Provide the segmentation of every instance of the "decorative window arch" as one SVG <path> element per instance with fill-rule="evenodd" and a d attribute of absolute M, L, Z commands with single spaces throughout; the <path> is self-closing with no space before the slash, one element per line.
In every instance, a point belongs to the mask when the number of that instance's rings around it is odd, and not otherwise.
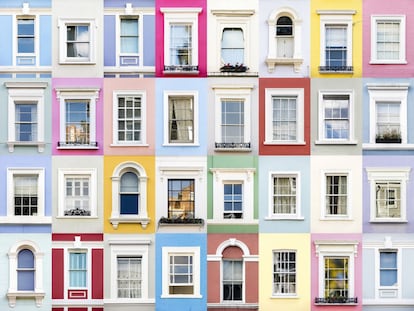
<path fill-rule="evenodd" d="M 111 178 L 112 180 L 112 212 L 110 221 L 114 229 L 118 228 L 119 223 L 140 223 L 144 230 L 149 222 L 147 206 L 147 177 L 145 169 L 135 162 L 124 162 L 116 167 Z"/>
<path fill-rule="evenodd" d="M 302 37 L 302 20 L 300 20 L 296 12 L 290 8 L 281 8 L 272 11 L 267 22 L 268 22 L 268 55 L 266 61 L 269 73 L 273 72 L 276 65 L 286 65 L 293 64 L 295 72 L 299 72 L 301 64 L 304 62 L 301 54 L 302 44 L 301 45 Z"/>
<path fill-rule="evenodd" d="M 36 243 L 27 240 L 25 241 L 21 241 L 13 245 L 10 249 L 8 254 L 9 260 L 9 288 L 7 294 L 10 307 L 15 307 L 17 298 L 34 298 L 36 302 L 36 306 L 39 307 L 42 305 L 45 294 L 43 286 L 43 257 L 44 255 L 40 250 Z M 21 280 L 31 280 L 31 284 L 19 284 Z"/>

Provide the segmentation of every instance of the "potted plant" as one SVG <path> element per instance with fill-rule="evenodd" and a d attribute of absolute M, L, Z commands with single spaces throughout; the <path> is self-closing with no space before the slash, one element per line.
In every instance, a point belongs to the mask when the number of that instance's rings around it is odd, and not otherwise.
<path fill-rule="evenodd" d="M 379 143 L 401 143 L 401 134 L 398 130 L 394 129 L 393 129 L 382 132 L 376 135 L 376 142 Z"/>

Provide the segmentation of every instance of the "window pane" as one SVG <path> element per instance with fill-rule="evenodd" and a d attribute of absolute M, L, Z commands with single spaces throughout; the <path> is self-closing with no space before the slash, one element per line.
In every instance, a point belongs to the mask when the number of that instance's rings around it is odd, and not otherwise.
<path fill-rule="evenodd" d="M 280 141 L 295 141 L 297 136 L 297 97 L 288 97 L 272 96 L 272 124 L 273 140 Z"/>
<path fill-rule="evenodd" d="M 231 65 L 240 64 L 244 64 L 244 38 L 242 29 L 238 28 L 225 28 L 223 31 L 221 45 L 221 51 L 222 61 L 226 64 L 233 64 Z"/>
<path fill-rule="evenodd" d="M 283 17 L 279 17 L 277 21 L 276 31 L 276 35 L 279 36 L 292 36 L 293 32 L 293 24 L 291 18 L 290 18 L 287 16 L 281 16 Z"/>
<path fill-rule="evenodd" d="M 380 251 L 380 286 L 395 286 L 397 283 L 397 252 L 393 251 L 389 251 L 389 252 L 382 251 L 381 253 Z"/>
<path fill-rule="evenodd" d="M 72 287 L 86 287 L 87 272 L 86 261 L 86 253 L 70 253 L 69 260 L 69 286 Z"/>
<path fill-rule="evenodd" d="M 327 25 L 326 28 L 325 56 L 326 62 L 326 66 L 336 67 L 347 66 L 347 26 L 337 25 Z"/>
<path fill-rule="evenodd" d="M 118 294 L 118 298 L 142 298 L 142 261 L 141 257 L 118 257 L 117 260 L 118 267 L 117 276 Z"/>
<path fill-rule="evenodd" d="M 400 102 L 376 102 L 376 118 L 377 122 L 376 137 L 384 139 L 397 138 L 401 138 L 400 121 Z"/>
<path fill-rule="evenodd" d="M 325 139 L 349 139 L 349 95 L 323 95 L 324 121 L 324 127 Z"/>
<path fill-rule="evenodd" d="M 243 218 L 243 213 L 242 209 L 243 207 L 243 203 L 242 184 L 224 184 L 224 218 Z"/>
<path fill-rule="evenodd" d="M 67 101 L 65 106 L 66 110 L 66 144 L 90 144 L 90 105 L 88 101 Z"/>
<path fill-rule="evenodd" d="M 34 53 L 34 19 L 18 19 L 17 24 L 17 43 L 18 53 Z"/>
<path fill-rule="evenodd" d="M 90 185 L 90 176 L 65 176 L 65 186 L 66 190 L 65 197 L 65 207 L 64 216 L 91 216 L 90 205 L 89 189 Z"/>
<path fill-rule="evenodd" d="M 325 257 L 325 297 L 348 297 L 349 280 L 348 275 L 348 257 Z"/>
<path fill-rule="evenodd" d="M 347 215 L 347 176 L 328 175 L 326 178 L 326 211 L 327 215 Z"/>
<path fill-rule="evenodd" d="M 193 97 L 169 97 L 169 143 L 191 143 L 194 141 L 193 132 L 194 124 Z"/>
<path fill-rule="evenodd" d="M 221 126 L 222 138 L 222 142 L 227 143 L 244 143 L 244 101 L 240 100 L 222 100 L 221 107 L 222 115 Z"/>
<path fill-rule="evenodd" d="M 38 175 L 20 175 L 13 177 L 14 185 L 14 212 L 16 216 L 27 216 L 31 215 L 36 216 L 38 208 Z"/>
<path fill-rule="evenodd" d="M 192 24 L 171 24 L 170 29 L 170 61 L 171 65 L 192 65 Z"/>
<path fill-rule="evenodd" d="M 67 57 L 89 57 L 90 40 L 89 29 L 89 25 L 72 25 L 67 27 Z"/>
<path fill-rule="evenodd" d="M 376 184 L 376 206 L 377 210 L 376 213 L 376 217 L 381 218 L 401 218 L 401 185 L 399 181 L 383 181 L 385 182 L 377 181 Z"/>
<path fill-rule="evenodd" d="M 16 103 L 15 108 L 16 109 L 15 114 L 15 136 L 17 141 L 37 141 L 37 129 L 38 125 L 37 120 L 37 105 L 28 103 L 26 104 Z"/>
<path fill-rule="evenodd" d="M 195 195 L 194 190 L 194 179 L 168 179 L 168 218 L 178 218 L 183 219 L 194 218 Z"/>
<path fill-rule="evenodd" d="M 141 97 L 136 96 L 126 97 L 118 97 L 118 140 L 121 142 L 141 142 L 141 132 L 142 108 Z"/>
<path fill-rule="evenodd" d="M 138 53 L 138 19 L 132 19 L 127 18 L 129 19 L 121 19 L 121 53 L 134 53 L 134 54 Z"/>
<path fill-rule="evenodd" d="M 223 263 L 223 274 L 222 278 L 223 286 L 223 300 L 231 300 L 238 301 L 243 299 L 243 294 L 242 296 L 243 290 L 243 262 L 240 260 L 223 260 L 222 265 Z"/>
<path fill-rule="evenodd" d="M 400 20 L 393 21 L 377 21 L 377 32 L 376 36 L 377 46 L 377 60 L 398 60 L 400 57 Z"/>
<path fill-rule="evenodd" d="M 280 252 L 274 252 L 273 261 L 273 293 L 278 295 L 283 294 L 296 294 L 296 252 L 282 251 Z"/>
<path fill-rule="evenodd" d="M 296 214 L 296 177 L 273 177 L 273 214 Z"/>

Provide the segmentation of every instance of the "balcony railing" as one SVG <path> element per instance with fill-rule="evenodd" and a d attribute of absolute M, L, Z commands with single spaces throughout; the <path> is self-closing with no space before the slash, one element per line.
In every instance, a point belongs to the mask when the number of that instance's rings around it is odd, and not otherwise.
<path fill-rule="evenodd" d="M 242 143 L 230 143 L 222 142 L 220 143 L 216 142 L 215 144 L 215 148 L 218 149 L 225 149 L 230 151 L 232 150 L 239 149 L 243 149 L 248 150 L 251 148 L 251 144 L 250 142 Z"/>
<path fill-rule="evenodd" d="M 165 224 L 163 225 L 174 224 L 185 224 L 202 225 L 204 224 L 204 220 L 200 218 L 175 218 L 161 217 L 159 221 L 159 224 Z"/>
<path fill-rule="evenodd" d="M 87 143 L 83 142 L 76 142 L 64 141 L 58 141 L 57 144 L 58 147 L 98 147 L 98 142 L 91 142 Z"/>
<path fill-rule="evenodd" d="M 345 72 L 352 73 L 353 71 L 353 66 L 319 66 L 319 72 Z"/>
<path fill-rule="evenodd" d="M 317 297 L 315 299 L 315 304 L 357 304 L 358 302 L 358 298 L 356 297 L 344 297 L 340 296 L 338 297 L 323 297 L 325 298 Z"/>
<path fill-rule="evenodd" d="M 167 73 L 198 73 L 199 67 L 196 65 L 165 65 L 164 68 L 164 72 Z"/>
<path fill-rule="evenodd" d="M 67 216 L 91 216 L 91 212 L 87 210 L 78 208 L 73 208 L 75 209 L 66 210 L 64 211 L 64 215 Z"/>

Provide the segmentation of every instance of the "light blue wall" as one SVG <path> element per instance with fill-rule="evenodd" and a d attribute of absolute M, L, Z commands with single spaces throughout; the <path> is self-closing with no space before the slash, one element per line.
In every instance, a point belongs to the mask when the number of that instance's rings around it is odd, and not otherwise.
<path fill-rule="evenodd" d="M 310 157 L 302 156 L 261 156 L 259 159 L 259 170 L 258 174 L 259 178 L 259 194 L 259 233 L 305 233 L 310 231 Z M 300 172 L 301 213 L 304 219 L 300 220 L 264 220 L 268 215 L 269 206 L 271 198 L 271 193 L 269 193 L 269 172 Z"/>
<path fill-rule="evenodd" d="M 207 289 L 206 285 L 207 281 L 207 252 L 206 248 L 207 242 L 207 238 L 206 234 L 175 234 L 171 233 L 171 234 L 160 233 L 156 235 L 156 285 L 156 311 L 170 311 L 174 310 L 187 311 L 199 311 L 207 309 Z M 161 298 L 162 292 L 162 273 L 168 273 L 162 270 L 162 247 L 200 247 L 200 291 L 202 298 Z"/>
<path fill-rule="evenodd" d="M 11 1 L 7 0 L 0 0 L 0 8 L 21 8 L 23 5 L 23 3 L 29 3 L 29 7 L 42 8 L 50 8 L 52 4 L 52 0 L 15 0 Z"/>
<path fill-rule="evenodd" d="M 180 156 L 205 156 L 207 153 L 207 107 L 207 83 L 206 79 L 194 78 L 157 78 L 156 83 L 156 156 L 169 156 L 173 155 Z M 169 125 L 164 122 L 164 91 L 173 91 L 188 92 L 198 91 L 198 124 L 193 125 L 198 127 L 199 135 L 199 145 L 191 145 L 185 146 L 181 145 L 177 146 L 163 146 L 164 140 L 164 127 Z"/>
<path fill-rule="evenodd" d="M 54 44 L 52 37 L 52 17 L 49 15 L 41 15 L 39 19 L 40 19 L 40 27 L 39 31 L 40 35 L 39 41 L 40 51 L 40 56 L 39 54 L 40 60 L 40 66 L 51 66 L 52 62 L 52 44 Z"/>
<path fill-rule="evenodd" d="M 4 15 L 0 16 L 0 29 L 2 29 L 2 34 L 0 37 L 0 44 L 1 48 L 0 59 L 0 66 L 11 66 L 12 64 L 12 48 L 13 44 L 12 31 L 12 27 L 13 19 L 11 15 Z"/>

